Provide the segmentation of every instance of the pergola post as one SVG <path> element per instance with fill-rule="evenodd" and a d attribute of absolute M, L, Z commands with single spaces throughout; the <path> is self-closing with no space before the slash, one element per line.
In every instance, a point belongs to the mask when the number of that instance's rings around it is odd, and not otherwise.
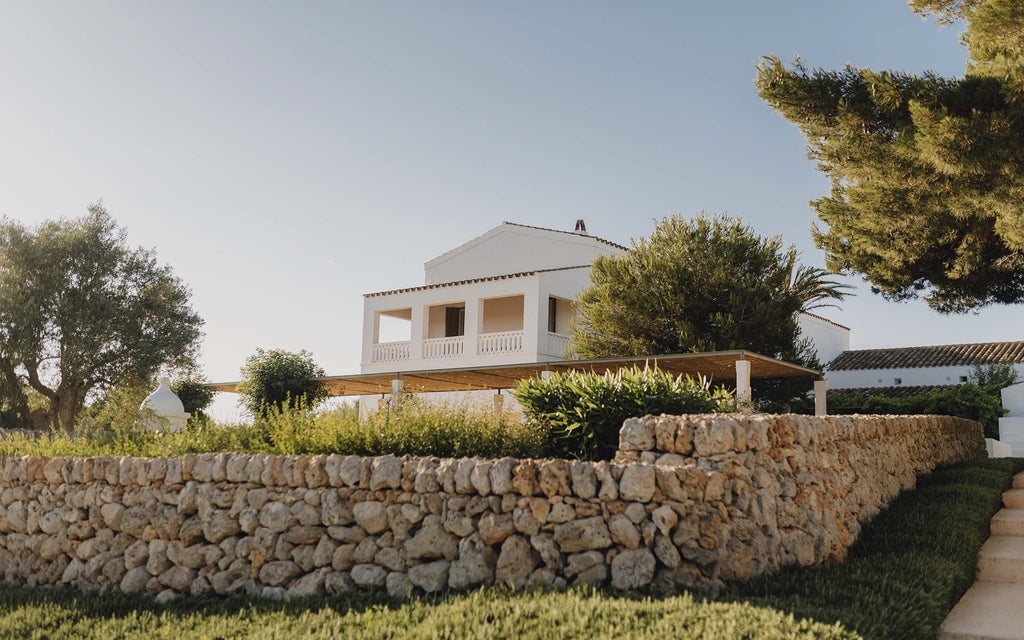
<path fill-rule="evenodd" d="M 750 361 L 744 360 L 738 360 L 735 362 L 736 376 L 736 399 L 741 403 L 750 403 L 752 400 L 751 386 L 750 382 L 751 376 L 751 365 Z"/>
<path fill-rule="evenodd" d="M 827 384 L 825 380 L 816 380 L 814 383 L 814 387 L 813 391 L 815 406 L 815 416 L 823 416 L 827 415 Z"/>

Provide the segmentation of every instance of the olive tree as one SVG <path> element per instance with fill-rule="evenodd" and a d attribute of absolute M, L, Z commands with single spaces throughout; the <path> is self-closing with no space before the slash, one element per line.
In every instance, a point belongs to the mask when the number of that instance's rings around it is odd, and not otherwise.
<path fill-rule="evenodd" d="M 100 204 L 94 204 L 82 218 L 50 220 L 31 228 L 9 218 L 0 218 L 0 373 L 6 398 L 25 422 L 31 411 L 26 387 L 42 395 L 48 401 L 50 426 L 71 429 L 87 398 L 117 386 L 136 384 L 153 378 L 161 368 L 191 368 L 196 360 L 203 322 L 190 305 L 191 292 L 169 266 L 158 263 L 154 250 L 130 247 L 125 233 Z"/>

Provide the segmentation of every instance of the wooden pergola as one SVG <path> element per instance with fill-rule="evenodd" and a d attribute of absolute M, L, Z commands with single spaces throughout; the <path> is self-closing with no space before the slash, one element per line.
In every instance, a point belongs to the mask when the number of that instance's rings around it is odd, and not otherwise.
<path fill-rule="evenodd" d="M 651 356 L 645 357 L 574 360 L 464 368 L 417 370 L 321 377 L 331 396 L 351 396 L 388 394 L 398 387 L 407 392 L 448 392 L 512 389 L 519 379 L 543 377 L 544 372 L 576 371 L 604 373 L 634 366 L 651 366 L 676 375 L 704 376 L 715 382 L 734 382 L 739 396 L 745 388 L 749 395 L 749 380 L 768 378 L 805 378 L 818 381 L 822 375 L 819 371 L 745 350 Z M 216 391 L 237 392 L 237 381 L 206 385 Z"/>

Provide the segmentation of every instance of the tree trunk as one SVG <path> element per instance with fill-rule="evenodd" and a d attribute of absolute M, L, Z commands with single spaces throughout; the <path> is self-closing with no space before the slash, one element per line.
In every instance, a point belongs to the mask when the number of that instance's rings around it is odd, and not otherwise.
<path fill-rule="evenodd" d="M 27 397 L 22 389 L 20 381 L 12 365 L 8 362 L 0 362 L 0 372 L 3 376 L 4 382 L 8 390 L 8 398 L 13 404 L 22 428 L 32 428 L 31 412 L 29 406 Z"/>
<path fill-rule="evenodd" d="M 51 399 L 50 416 L 50 421 L 51 427 L 55 430 L 73 431 L 76 423 L 78 413 L 83 403 L 83 399 L 76 389 L 72 389 L 59 392 Z"/>

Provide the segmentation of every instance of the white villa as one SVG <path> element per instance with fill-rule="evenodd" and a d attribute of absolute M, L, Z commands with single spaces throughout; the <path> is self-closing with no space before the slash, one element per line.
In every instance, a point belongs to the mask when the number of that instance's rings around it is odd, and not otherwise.
<path fill-rule="evenodd" d="M 590 265 L 597 256 L 625 251 L 625 247 L 587 234 L 580 222 L 575 233 L 505 223 L 431 260 L 424 264 L 425 280 L 424 285 L 364 295 L 363 356 L 362 373 L 484 366 L 519 363 L 532 363 L 563 359 L 575 297 L 589 282 Z M 398 340 L 382 339 L 382 325 L 390 323 L 390 330 L 407 334 Z"/>
<path fill-rule="evenodd" d="M 581 219 L 573 232 L 549 229 L 506 222 L 424 264 L 424 285 L 365 294 L 361 373 L 365 374 L 563 361 L 576 297 L 590 282 L 590 265 L 597 256 L 624 253 L 628 248 L 589 234 Z M 825 363 L 849 348 L 849 329 L 819 316 L 803 313 L 799 320 L 804 333 L 811 339 Z"/>

